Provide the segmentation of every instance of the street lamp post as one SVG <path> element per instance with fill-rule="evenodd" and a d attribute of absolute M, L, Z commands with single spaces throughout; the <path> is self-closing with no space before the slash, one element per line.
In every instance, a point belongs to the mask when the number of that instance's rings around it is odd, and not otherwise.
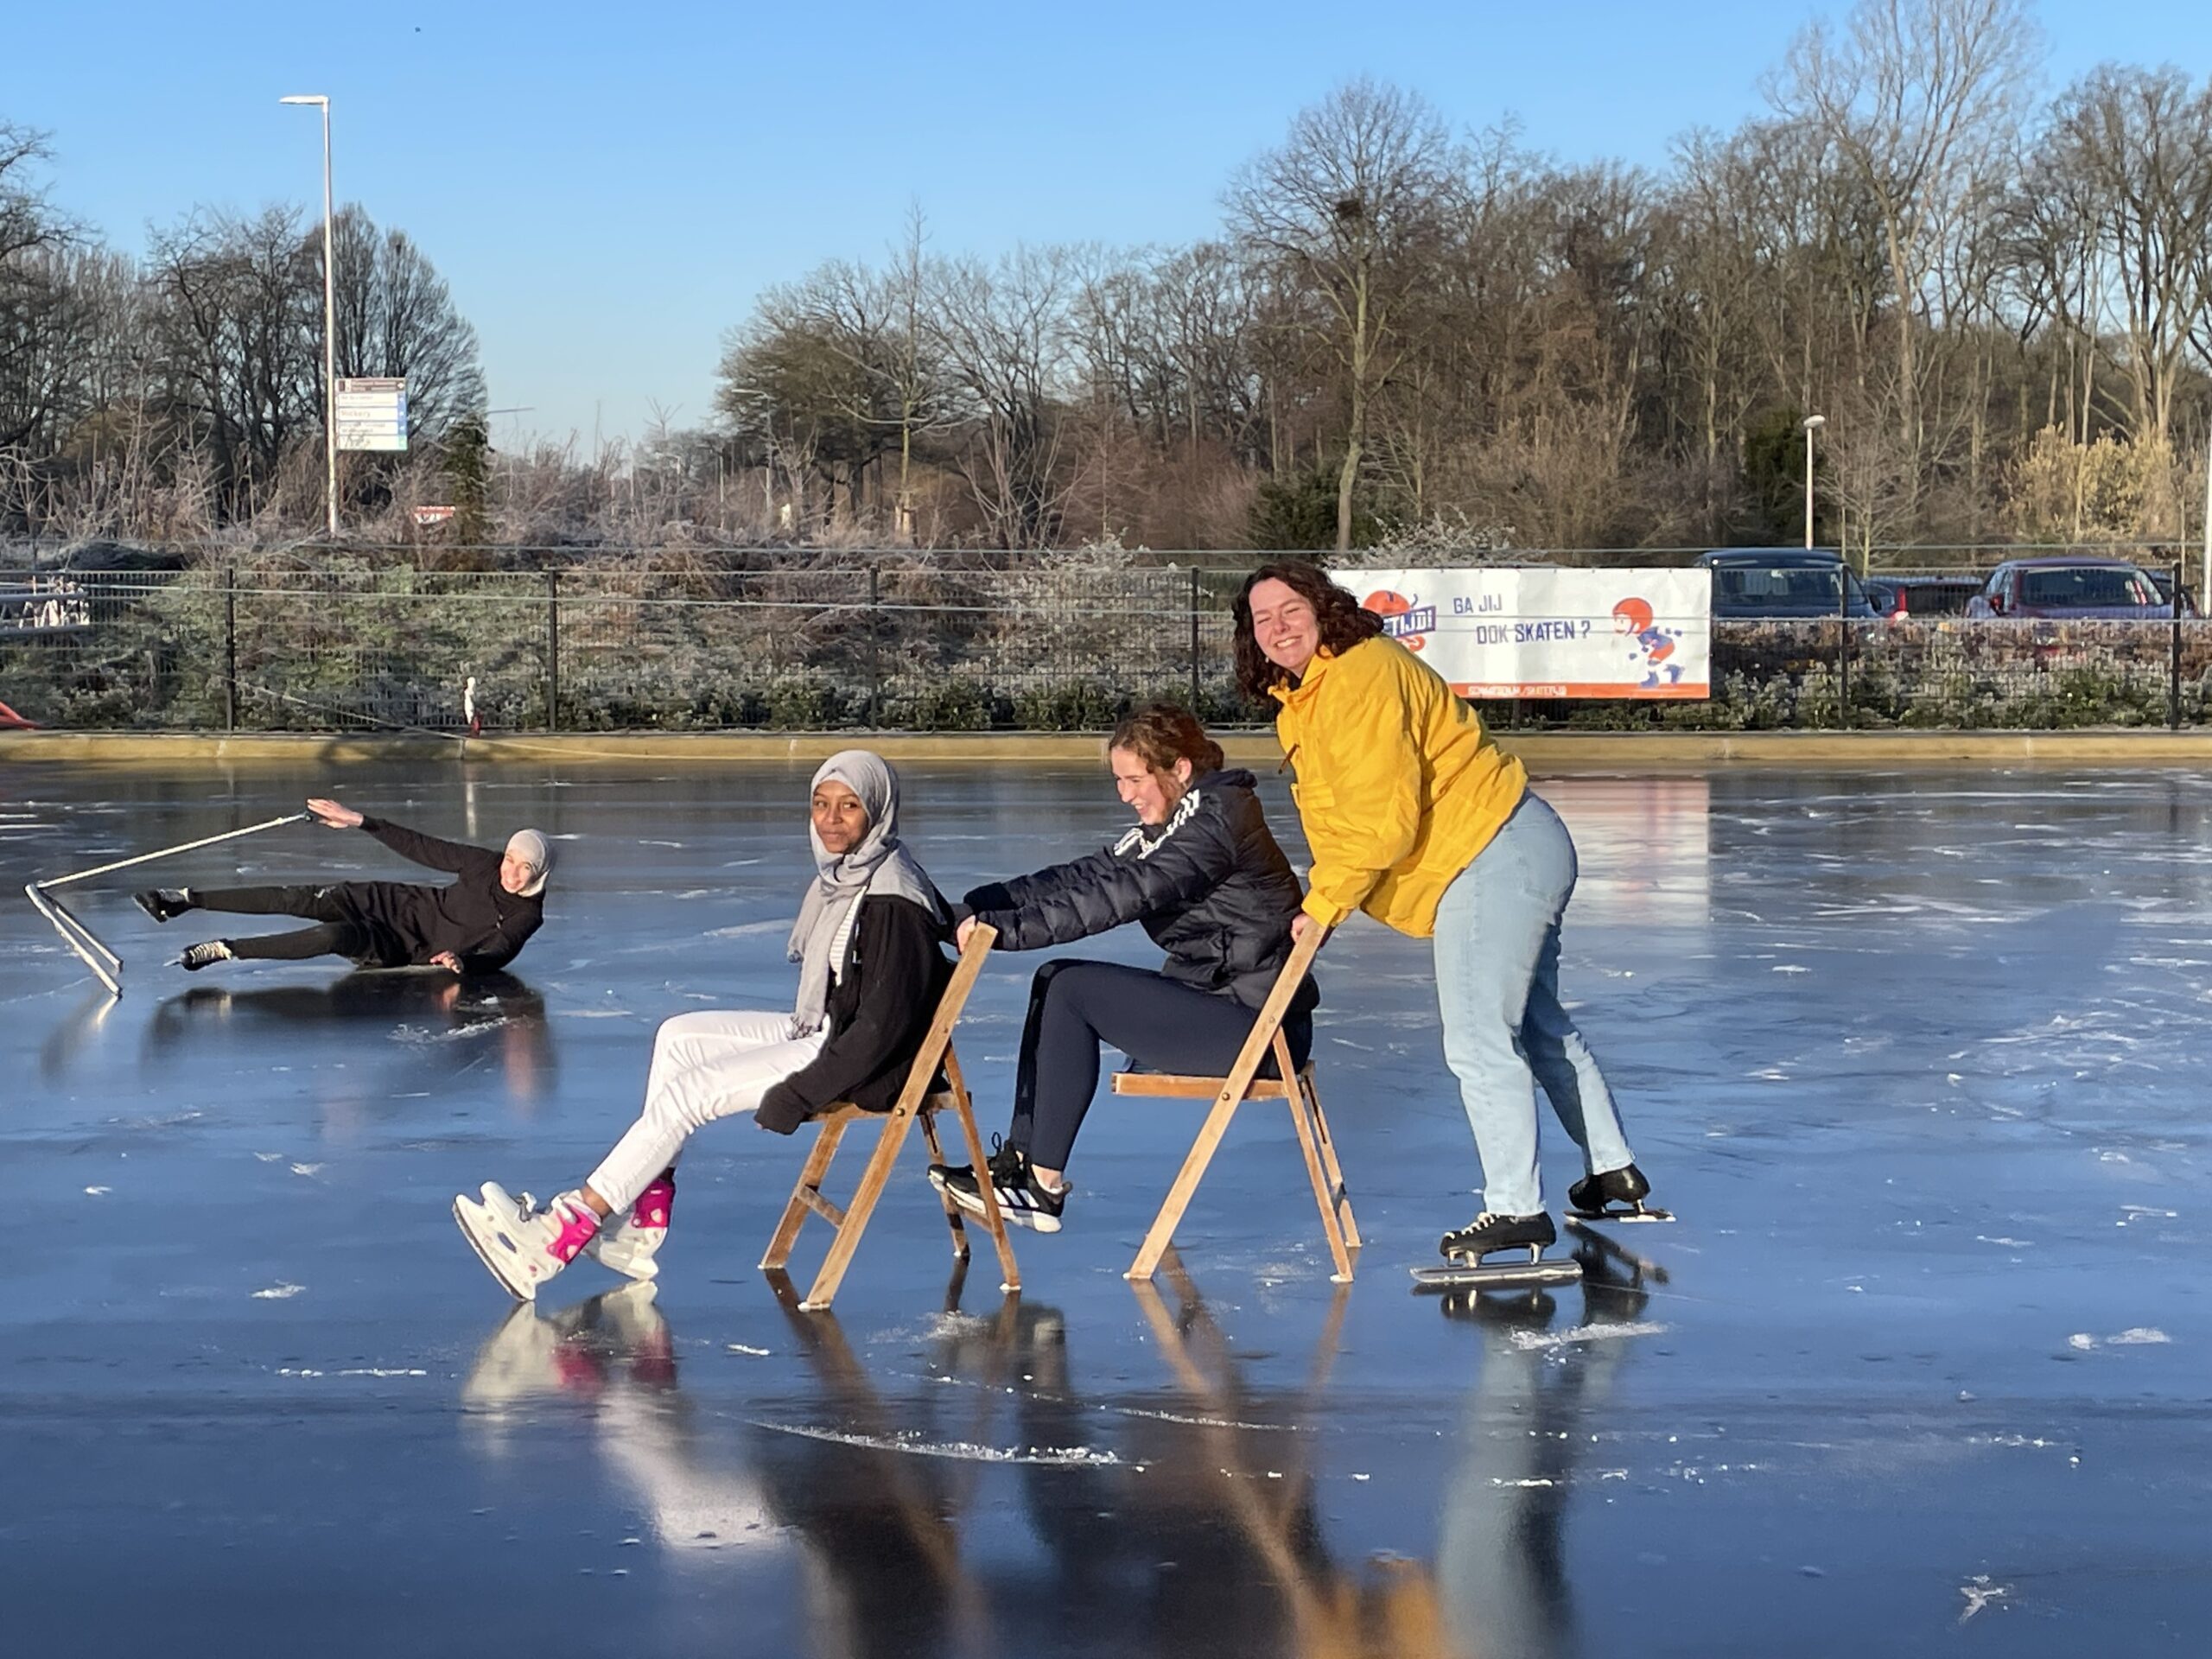
<path fill-rule="evenodd" d="M 324 395 L 326 417 L 326 532 L 334 539 L 338 530 L 334 349 L 334 277 L 331 160 L 330 100 L 327 95 L 289 95 L 279 99 L 282 104 L 319 106 L 321 114 L 323 144 L 323 226 L 325 306 L 324 353 L 325 359 Z"/>
<path fill-rule="evenodd" d="M 1826 424 L 1826 416 L 1814 413 L 1805 417 L 1801 423 L 1804 431 L 1806 448 L 1804 524 L 1804 547 L 1809 550 L 1814 545 L 1815 491 L 1814 486 L 1814 435 L 1815 430 Z"/>

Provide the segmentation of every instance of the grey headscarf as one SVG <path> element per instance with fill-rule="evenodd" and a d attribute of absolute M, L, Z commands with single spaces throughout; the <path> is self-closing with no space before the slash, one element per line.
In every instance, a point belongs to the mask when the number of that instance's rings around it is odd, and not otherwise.
<path fill-rule="evenodd" d="M 862 840 L 844 855 L 830 855 L 810 823 L 810 835 L 818 876 L 807 891 L 789 942 L 789 959 L 802 965 L 794 1025 L 801 1034 L 818 1030 L 826 1020 L 828 992 L 833 970 L 841 959 L 861 899 L 869 893 L 907 898 L 941 921 L 947 912 L 930 878 L 899 841 L 898 831 L 898 780 L 890 765 L 872 752 L 855 748 L 834 754 L 815 772 L 810 790 L 834 779 L 855 791 L 869 819 L 869 830 Z"/>
<path fill-rule="evenodd" d="M 518 896 L 537 897 L 543 894 L 553 861 L 551 846 L 541 833 L 532 829 L 524 829 L 514 833 L 506 842 L 505 852 L 524 861 L 533 872 L 529 883 L 521 889 Z"/>

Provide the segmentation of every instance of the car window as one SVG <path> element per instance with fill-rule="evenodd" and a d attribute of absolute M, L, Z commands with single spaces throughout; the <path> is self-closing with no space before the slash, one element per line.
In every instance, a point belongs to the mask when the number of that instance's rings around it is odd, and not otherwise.
<path fill-rule="evenodd" d="M 2155 606 L 2160 602 L 2151 585 L 2139 572 L 2119 569 L 2083 567 L 2033 570 L 2023 574 L 2023 601 L 2028 605 L 2056 608 Z"/>
<path fill-rule="evenodd" d="M 1834 603 L 1839 596 L 1838 578 L 1835 569 L 1796 566 L 1775 567 L 1737 564 L 1714 566 L 1713 576 L 1716 591 L 1725 598 L 1755 604 L 1813 601 Z"/>

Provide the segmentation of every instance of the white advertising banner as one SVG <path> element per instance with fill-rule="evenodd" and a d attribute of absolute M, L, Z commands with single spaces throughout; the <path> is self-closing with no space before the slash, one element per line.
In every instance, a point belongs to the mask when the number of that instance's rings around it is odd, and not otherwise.
<path fill-rule="evenodd" d="M 1710 572 L 1701 569 L 1465 568 L 1339 570 L 1336 579 L 1383 619 L 1387 632 L 1418 653 L 1465 697 L 1703 699 L 1710 695 Z"/>
<path fill-rule="evenodd" d="M 407 449 L 407 401 L 404 378 L 339 378 L 335 383 L 335 421 L 337 448 L 341 451 L 399 452 Z"/>

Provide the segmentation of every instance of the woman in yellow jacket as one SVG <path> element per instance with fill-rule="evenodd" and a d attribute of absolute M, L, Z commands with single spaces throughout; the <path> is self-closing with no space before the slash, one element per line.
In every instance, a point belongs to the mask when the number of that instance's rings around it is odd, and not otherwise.
<path fill-rule="evenodd" d="M 1313 858 L 1307 897 L 1293 931 L 1337 926 L 1358 910 L 1413 938 L 1432 938 L 1446 1062 L 1458 1078 L 1484 1173 L 1482 1213 L 1440 1243 L 1446 1257 L 1472 1260 L 1491 1250 L 1551 1244 L 1556 1230 L 1544 1209 L 1537 1157 L 1536 1083 L 1583 1154 L 1587 1174 L 1569 1189 L 1570 1208 L 1589 1215 L 1614 1204 L 1639 1205 L 1650 1186 L 1635 1166 L 1605 1077 L 1558 996 L 1560 923 L 1578 874 L 1573 843 L 1557 814 L 1528 787 L 1525 768 L 1495 746 L 1471 707 L 1316 566 L 1287 561 L 1262 567 L 1246 580 L 1235 607 L 1236 673 L 1246 695 L 1279 702 L 1275 729 L 1295 776 L 1294 791 Z"/>

